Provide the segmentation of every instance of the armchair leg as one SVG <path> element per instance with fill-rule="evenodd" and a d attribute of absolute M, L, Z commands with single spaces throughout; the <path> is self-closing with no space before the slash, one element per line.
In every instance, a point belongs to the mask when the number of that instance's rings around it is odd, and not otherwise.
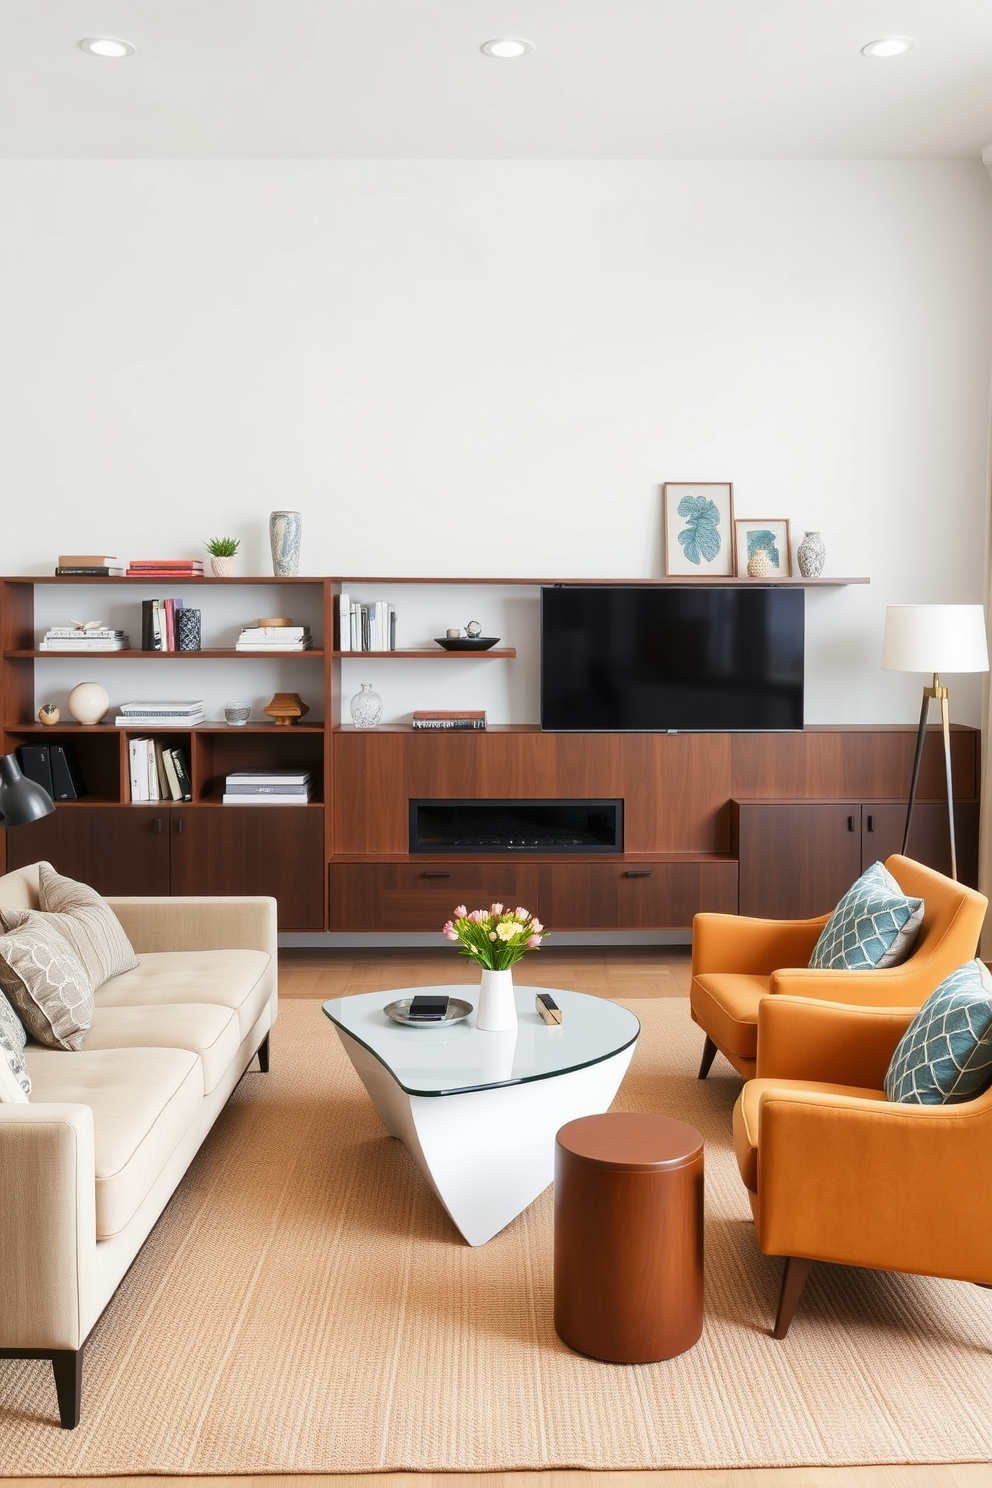
<path fill-rule="evenodd" d="M 773 1337 L 779 1340 L 785 1339 L 807 1279 L 813 1261 L 800 1257 L 786 1257 L 777 1315 L 773 1331 Z"/>
<path fill-rule="evenodd" d="M 267 1073 L 269 1070 L 269 1034 L 267 1033 L 257 1051 L 257 1055 L 260 1072 Z"/>
<path fill-rule="evenodd" d="M 83 1349 L 74 1350 L 61 1350 L 53 1353 L 52 1361 L 60 1418 L 60 1424 L 63 1429 L 73 1429 L 79 1425 L 81 1409 L 81 1392 Z"/>
<path fill-rule="evenodd" d="M 717 1051 L 717 1047 L 707 1034 L 705 1041 L 697 1079 L 704 1080 L 707 1076 Z"/>

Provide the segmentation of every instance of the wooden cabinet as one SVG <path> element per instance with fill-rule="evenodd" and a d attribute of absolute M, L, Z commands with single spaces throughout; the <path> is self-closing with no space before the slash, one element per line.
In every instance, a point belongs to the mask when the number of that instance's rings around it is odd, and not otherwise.
<path fill-rule="evenodd" d="M 463 904 L 469 909 L 487 907 L 494 901 L 538 912 L 538 867 L 535 863 L 506 858 L 482 862 L 461 860 L 439 861 L 421 859 L 415 863 L 333 862 L 329 870 L 329 925 L 335 931 L 395 931 L 422 932 L 439 931 L 457 905 Z"/>
<path fill-rule="evenodd" d="M 802 918 L 827 913 L 868 865 L 901 850 L 905 818 L 904 802 L 736 801 L 732 803 L 732 848 L 739 861 L 739 913 L 774 918 Z M 908 854 L 946 874 L 951 870 L 946 802 L 917 802 Z M 955 803 L 959 877 L 974 886 L 977 878 L 978 802 Z"/>
<path fill-rule="evenodd" d="M 50 816 L 7 834 L 7 870 L 47 859 L 60 872 L 86 883 L 105 895 L 163 895 L 171 892 L 169 810 L 126 806 L 95 806 L 82 805 L 59 807 Z"/>
<path fill-rule="evenodd" d="M 738 900 L 737 863 L 730 860 L 709 862 L 636 862 L 556 863 L 539 869 L 538 911 L 543 921 L 556 929 L 690 929 L 694 913 L 705 910 L 736 913 Z"/>

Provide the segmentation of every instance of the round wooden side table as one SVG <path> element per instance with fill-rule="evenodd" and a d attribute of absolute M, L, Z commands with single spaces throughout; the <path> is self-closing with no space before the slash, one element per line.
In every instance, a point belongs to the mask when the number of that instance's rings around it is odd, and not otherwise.
<path fill-rule="evenodd" d="M 555 1151 L 554 1326 L 560 1338 L 575 1351 L 610 1362 L 642 1363 L 668 1359 L 691 1348 L 701 1336 L 703 1313 L 703 1138 L 694 1127 L 671 1118 L 651 1114 L 609 1113 L 572 1120 L 558 1131 Z"/>

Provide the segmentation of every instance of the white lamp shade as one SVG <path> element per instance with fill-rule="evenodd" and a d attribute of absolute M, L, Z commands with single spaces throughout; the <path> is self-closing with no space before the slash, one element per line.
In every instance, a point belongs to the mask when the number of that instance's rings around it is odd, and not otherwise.
<path fill-rule="evenodd" d="M 891 605 L 887 607 L 882 652 L 882 669 L 922 673 L 946 673 L 985 672 L 989 670 L 989 661 L 984 611 L 981 605 Z"/>

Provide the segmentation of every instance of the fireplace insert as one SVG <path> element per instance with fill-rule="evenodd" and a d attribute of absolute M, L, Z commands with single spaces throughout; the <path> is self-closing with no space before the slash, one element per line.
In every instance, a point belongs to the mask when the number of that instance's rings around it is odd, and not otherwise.
<path fill-rule="evenodd" d="M 414 853 L 509 853 L 578 854 L 623 852 L 623 799 L 481 800 L 411 799 L 409 805 L 409 852 Z"/>

